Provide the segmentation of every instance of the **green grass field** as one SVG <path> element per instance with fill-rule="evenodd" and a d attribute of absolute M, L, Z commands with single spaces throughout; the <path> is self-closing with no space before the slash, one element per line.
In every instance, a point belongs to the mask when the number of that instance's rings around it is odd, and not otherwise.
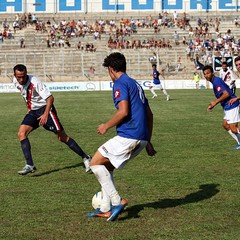
<path fill-rule="evenodd" d="M 0 239 L 29 240 L 67 239 L 142 240 L 167 239 L 171 240 L 198 239 L 219 239 L 234 240 L 239 239 L 240 231 L 240 197 L 239 184 L 240 162 L 239 151 L 232 151 L 235 142 L 221 126 L 223 114 L 221 107 L 217 106 L 212 113 L 207 113 L 206 109 L 210 100 L 215 99 L 212 90 L 168 90 L 172 98 L 168 103 L 160 92 L 158 98 L 152 99 L 150 92 L 146 91 L 154 116 L 154 131 L 152 141 L 157 151 L 157 155 L 151 159 L 144 151 L 123 169 L 115 172 L 115 179 L 120 195 L 128 200 L 129 206 L 115 222 L 109 223 L 105 219 L 91 218 L 86 218 L 85 214 L 92 211 L 91 200 L 95 192 L 99 191 L 100 187 L 94 175 L 87 175 L 80 160 L 77 155 L 70 151 L 66 145 L 59 142 L 53 134 L 40 128 L 29 136 L 32 147 L 33 158 L 39 171 L 26 176 L 20 176 L 16 173 L 25 165 L 17 136 L 18 127 L 26 111 L 23 101 L 20 94 L 0 94 L 0 106 L 1 110 L 0 121 L 1 130 L 0 159 L 1 163 L 0 186 Z M 68 92 L 66 93 L 53 93 L 59 117 L 67 133 L 77 141 L 87 153 L 92 155 L 103 142 L 115 135 L 115 129 L 111 129 L 105 136 L 96 135 L 96 127 L 101 123 L 109 119 L 115 110 L 111 98 L 111 92 Z"/>

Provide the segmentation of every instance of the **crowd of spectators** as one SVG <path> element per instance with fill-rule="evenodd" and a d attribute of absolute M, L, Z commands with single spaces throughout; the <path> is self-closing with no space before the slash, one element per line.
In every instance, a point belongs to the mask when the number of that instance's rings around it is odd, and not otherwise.
<path fill-rule="evenodd" d="M 187 45 L 186 50 L 187 58 L 194 61 L 196 70 L 201 70 L 202 66 L 207 64 L 212 66 L 214 57 L 232 57 L 239 54 L 240 46 L 240 39 L 236 38 L 232 32 L 231 27 L 225 32 L 219 31 L 221 22 L 218 17 L 214 20 L 211 18 L 204 21 L 200 18 L 197 21 L 197 26 L 195 29 L 189 28 L 189 41 Z"/>
<path fill-rule="evenodd" d="M 150 15 L 145 17 L 137 18 L 130 17 L 128 18 L 121 18 L 117 23 L 114 19 L 107 20 L 99 19 L 90 23 L 85 18 L 76 20 L 69 20 L 64 19 L 60 20 L 51 19 L 45 20 L 38 19 L 37 15 L 29 13 L 16 14 L 14 21 L 11 26 L 5 18 L 2 24 L 3 30 L 0 34 L 0 44 L 5 40 L 14 38 L 17 31 L 27 27 L 32 26 L 37 34 L 40 33 L 46 34 L 45 40 L 47 48 L 53 48 L 74 47 L 78 50 L 89 52 L 93 52 L 97 51 L 97 46 L 96 41 L 100 41 L 109 48 L 114 49 L 137 49 L 141 48 L 152 49 L 157 49 L 161 48 L 174 49 L 179 46 L 185 46 L 187 59 L 194 62 L 197 70 L 199 67 L 198 63 L 207 64 L 212 64 L 213 57 L 223 57 L 235 55 L 239 53 L 240 45 L 240 40 L 236 38 L 232 32 L 231 27 L 225 32 L 221 32 L 221 21 L 218 17 L 214 18 L 197 18 L 195 24 L 192 24 L 191 18 L 185 13 L 178 14 L 175 10 L 172 14 L 166 12 L 160 13 L 154 17 Z M 240 20 L 237 16 L 233 22 L 233 26 L 239 26 Z M 148 35 L 142 36 L 138 32 L 142 33 L 142 29 L 147 29 Z M 25 47 L 25 38 L 20 41 L 20 47 Z M 161 34 L 165 32 L 168 32 L 167 38 Z M 108 39 L 106 43 L 101 38 Z M 89 36 L 92 37 L 92 41 L 89 41 Z"/>

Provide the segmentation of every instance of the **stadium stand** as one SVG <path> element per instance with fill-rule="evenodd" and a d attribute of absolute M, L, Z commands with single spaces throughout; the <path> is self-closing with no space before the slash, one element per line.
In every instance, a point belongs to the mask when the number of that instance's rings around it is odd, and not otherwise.
<path fill-rule="evenodd" d="M 206 42 L 214 43 L 221 36 L 223 43 L 229 42 L 232 44 L 228 48 L 228 55 L 238 55 L 240 29 L 235 16 L 230 13 L 225 13 L 220 19 L 218 16 L 195 13 L 190 15 L 178 14 L 178 18 L 174 19 L 172 14 L 163 13 L 161 22 L 158 13 L 149 21 L 150 13 L 143 16 L 136 15 L 134 16 L 126 14 L 122 17 L 114 15 L 101 16 L 101 20 L 96 16 L 59 14 L 54 16 L 46 14 L 38 15 L 38 25 L 31 23 L 26 23 L 26 27 L 13 27 L 16 20 L 16 15 L 0 15 L 1 32 L 11 29 L 12 37 L 5 36 L 0 44 L 0 82 L 9 82 L 11 78 L 12 68 L 15 64 L 20 63 L 27 64 L 29 73 L 42 77 L 47 81 L 78 81 L 89 80 L 89 70 L 92 65 L 96 69 L 93 80 L 107 80 L 107 74 L 101 64 L 105 56 L 112 51 L 122 51 L 128 60 L 128 73 L 137 79 L 150 79 L 151 63 L 155 60 L 159 65 L 159 70 L 163 70 L 165 79 L 192 79 L 193 72 L 198 70 L 194 62 L 196 55 L 206 64 L 211 63 L 206 53 L 211 46 L 205 46 Z M 75 32 L 63 27 L 67 22 L 74 28 L 81 20 L 81 26 Z M 209 54 L 224 54 L 213 46 Z M 190 44 L 194 45 L 188 53 L 187 49 Z M 21 40 L 24 40 L 25 48 L 21 47 Z M 54 33 L 50 32 L 56 24 Z M 181 65 L 177 62 L 180 57 Z M 82 24 L 84 19 L 86 23 Z M 86 24 L 88 29 L 84 28 Z M 98 34 L 94 34 L 97 30 Z"/>

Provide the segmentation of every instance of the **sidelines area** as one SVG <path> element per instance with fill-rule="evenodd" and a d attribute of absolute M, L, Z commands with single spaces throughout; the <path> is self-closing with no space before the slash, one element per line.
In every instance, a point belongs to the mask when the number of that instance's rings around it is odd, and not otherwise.
<path fill-rule="evenodd" d="M 49 89 L 52 92 L 75 91 L 108 91 L 112 89 L 113 83 L 112 81 L 88 81 L 84 82 L 45 82 L 45 84 Z M 192 80 L 161 80 L 163 86 L 167 89 L 195 89 L 195 82 Z M 0 93 L 3 93 L 18 92 L 13 83 L 8 83 L 4 84 L 0 84 Z M 151 81 L 149 80 L 141 80 L 137 82 L 142 86 L 144 90 L 148 90 L 151 83 Z M 204 89 L 208 88 L 212 86 L 205 81 L 207 80 L 200 80 L 200 88 Z"/>

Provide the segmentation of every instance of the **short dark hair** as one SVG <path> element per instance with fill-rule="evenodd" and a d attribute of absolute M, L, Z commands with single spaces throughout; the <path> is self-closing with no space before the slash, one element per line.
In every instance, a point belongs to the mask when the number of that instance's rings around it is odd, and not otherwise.
<path fill-rule="evenodd" d="M 209 69 L 212 73 L 214 72 L 213 69 L 213 67 L 209 65 L 207 65 L 203 67 L 202 71 L 204 72 L 204 71 Z"/>
<path fill-rule="evenodd" d="M 156 67 L 157 65 L 156 64 L 152 64 L 152 67 Z"/>
<path fill-rule="evenodd" d="M 17 64 L 13 69 L 13 70 L 15 74 L 16 70 L 22 72 L 27 71 L 27 69 L 25 65 L 21 64 Z"/>
<path fill-rule="evenodd" d="M 105 58 L 103 64 L 101 64 L 105 67 L 111 67 L 117 72 L 126 72 L 126 60 L 124 55 L 118 52 L 113 52 L 115 53 L 112 53 Z"/>
<path fill-rule="evenodd" d="M 221 65 L 228 65 L 226 61 L 221 63 L 223 64 Z"/>
<path fill-rule="evenodd" d="M 235 63 L 240 60 L 240 56 L 237 56 L 234 60 Z"/>

